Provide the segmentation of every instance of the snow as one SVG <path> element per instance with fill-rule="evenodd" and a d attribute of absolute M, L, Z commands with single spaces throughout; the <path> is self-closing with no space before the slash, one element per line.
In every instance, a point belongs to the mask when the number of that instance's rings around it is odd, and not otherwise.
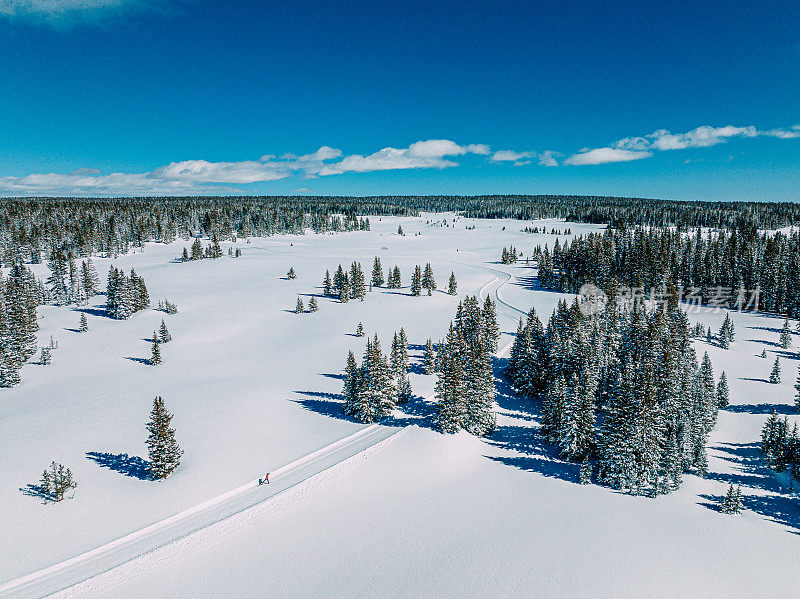
<path fill-rule="evenodd" d="M 144 276 L 153 302 L 162 297 L 177 303 L 181 313 L 171 316 L 150 309 L 124 322 L 91 315 L 89 333 L 73 333 L 79 314 L 65 307 L 42 307 L 40 341 L 52 335 L 60 342 L 50 366 L 25 365 L 20 387 L 1 391 L 0 446 L 5 484 L 0 489 L 5 535 L 0 536 L 0 584 L 67 560 L 219 497 L 366 427 L 340 415 L 340 373 L 350 348 L 360 358 L 366 340 L 351 335 L 359 321 L 389 349 L 392 333 L 404 326 L 412 348 L 412 364 L 419 363 L 425 338 L 442 338 L 459 299 L 442 293 L 412 299 L 407 292 L 412 266 L 431 262 L 441 290 L 454 270 L 461 295 L 483 292 L 497 298 L 502 347 L 508 345 L 521 313 L 534 306 L 544 322 L 562 294 L 536 289 L 532 267 L 498 264 L 501 249 L 510 244 L 527 253 L 537 244 L 552 243 L 555 236 L 520 233 L 525 226 L 570 227 L 573 234 L 601 228 L 557 221 L 458 220 L 453 227 L 430 226 L 441 214 L 414 218 L 371 218 L 372 231 L 330 235 L 284 235 L 238 243 L 243 257 L 179 264 L 172 261 L 188 243 L 148 244 L 143 252 L 112 260 L 94 259 L 103 277 L 110 262 Z M 708 349 L 716 376 L 727 371 L 732 407 L 721 412 L 709 444 L 709 478 L 686 476 L 679 492 L 653 500 L 577 484 L 577 467 L 557 461 L 537 433 L 536 405 L 498 385 L 499 431 L 489 439 L 435 433 L 429 426 L 430 401 L 417 400 L 393 421 L 402 432 L 283 489 L 276 486 L 263 501 L 63 592 L 64 596 L 132 597 L 203 596 L 556 596 L 727 595 L 735 597 L 783 593 L 800 583 L 797 499 L 757 464 L 759 430 L 773 408 L 792 419 L 798 343 L 786 352 L 775 345 L 782 320 L 771 316 L 732 313 L 737 338 L 728 351 L 696 341 L 698 355 Z M 154 484 L 98 465 L 86 451 L 146 457 L 144 425 L 155 394 L 163 395 L 185 454 L 182 466 L 168 480 Z M 359 259 L 368 279 L 375 254 L 381 256 L 384 272 L 399 264 L 405 290 L 373 290 L 364 302 L 321 299 L 319 313 L 291 314 L 298 295 L 318 293 L 325 270 Z M 46 506 L 19 491 L 53 459 L 71 467 L 79 484 L 73 500 Z M 175 341 L 162 347 L 164 364 L 154 368 L 129 358 L 149 357 L 148 337 L 164 317 Z M 732 482 L 742 484 L 746 509 L 742 516 L 726 516 L 708 507 Z M 719 329 L 725 312 L 703 309 L 689 317 Z M 415 395 L 429 397 L 434 377 L 411 372 Z M 781 355 L 783 383 L 766 383 L 775 355 Z M 292 265 L 299 278 L 282 279 Z M 768 359 L 757 357 L 766 346 Z"/>

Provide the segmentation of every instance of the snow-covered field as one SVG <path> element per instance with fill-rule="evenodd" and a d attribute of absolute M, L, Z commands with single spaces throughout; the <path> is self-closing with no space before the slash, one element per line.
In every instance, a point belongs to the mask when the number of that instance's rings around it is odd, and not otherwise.
<path fill-rule="evenodd" d="M 126 547 L 149 552 L 63 592 L 67 596 L 139 597 L 388 596 L 789 596 L 799 583 L 800 519 L 796 499 L 758 464 L 760 427 L 773 409 L 792 418 L 799 338 L 788 352 L 777 347 L 780 318 L 732 313 L 738 336 L 728 351 L 697 341 L 698 354 L 708 349 L 716 374 L 727 371 L 733 405 L 721 412 L 709 445 L 709 478 L 686 476 L 679 492 L 653 500 L 577 484 L 577 466 L 558 462 L 538 434 L 535 404 L 513 396 L 498 380 L 499 429 L 490 439 L 441 435 L 429 427 L 434 378 L 412 370 L 411 383 L 418 398 L 374 434 L 374 443 L 355 444 L 346 452 L 327 446 L 367 428 L 342 416 L 338 396 L 347 350 L 361 355 L 366 340 L 352 335 L 359 321 L 389 349 L 392 333 L 404 326 L 417 365 L 425 339 L 443 337 L 459 299 L 442 293 L 417 298 L 407 295 L 412 266 L 431 262 L 441 290 L 454 270 L 460 294 L 492 294 L 497 301 L 502 348 L 509 343 L 520 314 L 534 305 L 544 322 L 562 294 L 536 290 L 533 268 L 498 264 L 501 249 L 509 244 L 526 253 L 536 244 L 553 243 L 555 236 L 519 232 L 544 221 L 453 220 L 453 215 L 424 215 L 420 218 L 371 218 L 372 231 L 322 235 L 285 235 L 238 242 L 242 257 L 174 263 L 185 243 L 146 246 L 142 253 L 94 261 L 103 278 L 110 262 L 145 277 L 153 304 L 162 297 L 179 304 L 177 316 L 146 309 L 125 322 L 90 314 L 88 334 L 74 333 L 80 313 L 65 307 L 41 307 L 41 341 L 52 335 L 59 343 L 51 366 L 25 365 L 20 387 L 0 390 L 0 519 L 0 588 L 14 594 L 13 580 L 91 551 L 151 525 L 160 535 L 153 544 Z M 318 313 L 292 314 L 298 295 L 320 293 L 324 272 L 359 259 L 368 278 L 376 254 L 386 271 L 397 263 L 403 273 L 403 290 L 376 289 L 362 302 L 341 303 L 321 297 Z M 155 394 L 163 396 L 185 453 L 181 467 L 163 483 L 137 478 L 138 458 L 146 458 L 144 426 Z M 53 459 L 71 467 L 79 484 L 73 499 L 48 506 L 20 492 Z M 710 507 L 731 483 L 741 483 L 747 509 L 742 516 L 725 516 Z M 149 338 L 164 317 L 174 340 L 163 347 L 164 364 L 149 367 Z M 194 525 L 165 532 L 164 520 L 209 505 Z M 725 314 L 707 309 L 689 316 L 718 329 Z M 776 354 L 782 357 L 783 383 L 773 386 L 766 381 Z M 570 227 L 575 235 L 597 227 L 544 220 L 547 230 Z M 76 560 L 71 575 L 93 574 L 114 565 L 110 557 L 103 568 L 80 570 L 92 560 Z M 250 487 L 266 470 L 276 472 L 272 489 Z M 310 467 L 306 456 L 323 448 L 318 466 Z M 60 588 L 34 583 L 29 594 Z M 299 278 L 285 280 L 290 265 Z M 431 226 L 447 218 L 452 227 Z"/>

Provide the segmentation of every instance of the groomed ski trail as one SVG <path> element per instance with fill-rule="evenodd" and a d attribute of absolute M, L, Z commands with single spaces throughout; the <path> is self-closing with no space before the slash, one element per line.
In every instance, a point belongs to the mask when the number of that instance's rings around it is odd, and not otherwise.
<path fill-rule="evenodd" d="M 281 494 L 369 450 L 375 449 L 407 428 L 388 426 L 377 423 L 365 427 L 353 434 L 337 441 L 270 472 L 270 484 L 259 485 L 257 479 L 87 552 L 0 585 L 0 597 L 37 598 L 55 594 L 69 589 L 148 554 L 168 546 L 262 504 L 278 499 Z M 489 288 L 500 282 L 490 293 L 494 296 L 499 304 L 521 314 L 525 312 L 503 301 L 497 292 L 513 277 L 509 273 L 481 265 L 458 263 L 492 272 L 496 277 L 482 286 L 477 295 L 484 298 Z M 498 350 L 496 356 L 501 357 L 507 354 L 512 345 L 511 341 Z M 517 318 L 502 311 L 502 315 L 513 320 Z"/>

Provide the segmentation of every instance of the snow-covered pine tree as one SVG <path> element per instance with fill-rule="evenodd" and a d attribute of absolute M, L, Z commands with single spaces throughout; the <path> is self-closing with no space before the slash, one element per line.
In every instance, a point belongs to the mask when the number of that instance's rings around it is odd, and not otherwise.
<path fill-rule="evenodd" d="M 794 387 L 796 391 L 795 400 L 795 405 L 800 411 L 800 365 L 798 368 L 798 375 Z"/>
<path fill-rule="evenodd" d="M 312 296 L 309 302 L 309 304 L 308 308 L 309 312 L 314 312 L 318 311 L 318 303 L 316 297 L 317 296 Z"/>
<path fill-rule="evenodd" d="M 792 340 L 792 336 L 788 318 L 786 318 L 783 325 L 779 338 L 779 344 L 782 349 L 788 349 L 791 345 Z"/>
<path fill-rule="evenodd" d="M 404 371 L 398 371 L 395 376 L 396 399 L 398 404 L 404 404 L 409 402 L 412 396 L 412 391 L 406 370 Z"/>
<path fill-rule="evenodd" d="M 364 300 L 366 294 L 365 278 L 360 263 L 354 261 L 351 266 L 350 273 L 350 286 L 351 298 Z"/>
<path fill-rule="evenodd" d="M 435 385 L 435 396 L 437 400 L 435 419 L 436 427 L 441 431 L 447 433 L 454 433 L 459 431 L 466 417 L 466 407 L 464 399 L 464 389 L 465 385 L 463 371 L 465 356 L 468 349 L 460 331 L 451 323 L 445 343 L 438 348 L 437 357 L 440 372 Z"/>
<path fill-rule="evenodd" d="M 399 267 L 395 265 L 393 272 L 393 288 L 398 289 L 402 287 L 401 273 Z"/>
<path fill-rule="evenodd" d="M 150 365 L 158 365 L 162 363 L 162 359 L 159 344 L 158 338 L 156 332 L 154 331 L 152 340 L 151 351 Z"/>
<path fill-rule="evenodd" d="M 427 339 L 423 356 L 423 372 L 426 374 L 433 374 L 434 370 L 435 353 L 431 338 Z M 798 390 L 798 396 L 800 399 L 800 387 Z M 798 380 L 800 386 L 800 374 Z M 799 398 L 798 402 L 800 402 Z"/>
<path fill-rule="evenodd" d="M 51 352 L 50 348 L 44 347 L 41 350 L 39 364 L 43 365 L 47 365 L 51 364 L 52 360 Z"/>
<path fill-rule="evenodd" d="M 457 281 L 453 271 L 451 274 L 449 279 L 448 288 L 448 294 L 453 295 L 457 295 Z"/>
<path fill-rule="evenodd" d="M 497 343 L 499 338 L 500 332 L 497 318 L 495 305 L 488 294 L 483 305 L 481 314 L 484 326 L 484 334 L 489 348 L 492 353 L 497 351 Z"/>
<path fill-rule="evenodd" d="M 358 410 L 358 406 L 360 399 L 358 395 L 360 382 L 359 383 L 360 372 L 357 365 L 354 354 L 351 350 L 348 355 L 345 371 L 345 376 L 342 394 L 344 398 L 344 413 L 350 415 L 354 415 Z"/>
<path fill-rule="evenodd" d="M 181 260 L 181 261 L 185 262 L 190 260 L 190 258 L 186 247 L 184 247 L 182 251 Z"/>
<path fill-rule="evenodd" d="M 759 357 L 763 358 L 767 358 L 766 349 L 764 348 L 759 356 Z"/>
<path fill-rule="evenodd" d="M 328 270 L 326 270 L 325 277 L 323 283 L 323 292 L 325 296 L 332 296 L 332 286 L 330 274 Z"/>
<path fill-rule="evenodd" d="M 16 361 L 12 356 L 8 348 L 0 346 L 0 387 L 8 388 L 18 385 L 21 380 L 19 371 L 21 364 Z"/>
<path fill-rule="evenodd" d="M 418 265 L 416 265 L 411 279 L 411 296 L 420 296 L 422 287 L 421 284 L 421 267 Z"/>
<path fill-rule="evenodd" d="M 297 276 L 295 271 L 294 271 L 293 267 L 290 267 L 289 271 L 287 273 L 287 277 L 289 280 L 296 279 Z"/>
<path fill-rule="evenodd" d="M 78 331 L 81 332 L 85 332 L 89 330 L 89 327 L 87 318 L 85 313 L 81 313 L 81 315 L 79 321 Z"/>
<path fill-rule="evenodd" d="M 157 480 L 166 478 L 170 474 L 180 465 L 180 459 L 183 452 L 180 448 L 175 438 L 175 430 L 170 426 L 173 415 L 168 412 L 161 397 L 157 396 L 154 400 L 149 422 L 147 423 L 148 437 L 146 443 L 148 449 L 150 462 L 148 468 L 152 478 Z"/>
<path fill-rule="evenodd" d="M 364 335 L 364 330 L 363 325 L 360 321 L 356 327 L 355 336 L 358 337 L 363 337 Z"/>
<path fill-rule="evenodd" d="M 769 377 L 769 382 L 772 384 L 779 384 L 781 381 L 781 371 L 779 359 L 780 358 L 776 357 L 772 370 Z"/>
<path fill-rule="evenodd" d="M 377 256 L 375 256 L 372 272 L 372 285 L 378 287 L 382 286 L 384 283 L 384 278 L 382 266 L 380 258 Z"/>
<path fill-rule="evenodd" d="M 83 287 L 87 297 L 91 297 L 97 294 L 99 290 L 99 278 L 91 258 L 87 258 L 87 260 L 81 262 L 81 278 Z"/>
<path fill-rule="evenodd" d="M 68 289 L 65 280 L 67 273 L 67 258 L 61 250 L 52 249 L 47 265 L 51 273 L 47 280 L 48 289 L 51 302 L 56 305 L 62 305 L 68 302 Z"/>
<path fill-rule="evenodd" d="M 350 287 L 348 282 L 346 278 L 343 281 L 339 290 L 339 299 L 341 303 L 345 303 L 349 301 L 350 297 Z"/>
<path fill-rule="evenodd" d="M 159 330 L 159 339 L 160 343 L 169 343 L 172 339 L 164 320 L 163 318 Z"/>
<path fill-rule="evenodd" d="M 217 235 L 212 233 L 212 238 L 209 250 L 209 254 L 210 258 L 215 259 L 222 257 L 223 255 L 222 249 L 221 249 Z"/>
<path fill-rule="evenodd" d="M 427 263 L 424 269 L 424 272 L 422 276 L 421 283 L 422 288 L 427 289 L 428 295 L 432 295 L 432 291 L 436 290 L 436 285 L 433 271 L 430 263 Z"/>
<path fill-rule="evenodd" d="M 302 299 L 298 297 L 294 312 L 299 314 L 300 313 L 304 313 L 305 310 L 304 305 Z"/>
<path fill-rule="evenodd" d="M 191 260 L 199 260 L 203 258 L 203 250 L 202 245 L 199 238 L 196 238 L 191 248 Z"/>
<path fill-rule="evenodd" d="M 716 396 L 717 404 L 719 408 L 726 408 L 729 404 L 729 389 L 725 372 L 723 371 L 719 380 L 716 391 Z"/>

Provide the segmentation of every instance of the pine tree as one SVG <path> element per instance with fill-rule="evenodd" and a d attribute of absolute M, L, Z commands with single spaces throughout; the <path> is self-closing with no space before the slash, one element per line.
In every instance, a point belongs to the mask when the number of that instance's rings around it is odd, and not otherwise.
<path fill-rule="evenodd" d="M 429 338 L 426 342 L 423 358 L 423 371 L 427 374 L 433 374 L 434 370 L 435 357 L 435 353 L 431 339 Z M 798 389 L 798 397 L 800 397 L 800 389 Z M 798 380 L 800 381 L 800 377 Z"/>
<path fill-rule="evenodd" d="M 223 253 L 219 243 L 217 235 L 213 233 L 209 253 L 210 258 L 215 259 L 222 257 Z"/>
<path fill-rule="evenodd" d="M 79 321 L 79 326 L 78 328 L 79 332 L 85 332 L 89 330 L 88 321 L 85 313 L 81 313 L 81 315 Z"/>
<path fill-rule="evenodd" d="M 38 489 L 41 496 L 47 501 L 59 502 L 64 499 L 68 491 L 77 487 L 77 484 L 70 469 L 53 461 L 50 466 L 49 470 L 45 470 L 42 475 Z"/>
<path fill-rule="evenodd" d="M 794 387 L 796 391 L 795 399 L 795 403 L 796 407 L 800 410 L 800 367 L 798 367 L 798 375 Z"/>
<path fill-rule="evenodd" d="M 162 363 L 162 359 L 159 344 L 158 338 L 156 332 L 154 331 L 152 342 L 150 364 L 153 365 L 158 365 Z"/>
<path fill-rule="evenodd" d="M 168 412 L 161 397 L 157 396 L 154 400 L 147 428 L 149 434 L 146 443 L 148 449 L 150 462 L 148 468 L 152 478 L 157 480 L 165 478 L 175 470 L 180 465 L 180 458 L 183 452 L 178 445 L 175 436 L 175 431 L 170 426 L 173 415 Z"/>
<path fill-rule="evenodd" d="M 18 385 L 21 380 L 19 372 L 20 370 L 20 363 L 13 359 L 8 350 L 0 345 L 0 387 L 8 388 Z"/>
<path fill-rule="evenodd" d="M 762 358 L 767 358 L 766 349 L 764 349 L 766 348 L 762 349 L 762 353 L 758 355 Z"/>
<path fill-rule="evenodd" d="M 160 343 L 169 343 L 172 339 L 164 320 L 163 318 L 159 330 L 159 339 Z"/>
<path fill-rule="evenodd" d="M 484 334 L 491 352 L 497 351 L 497 344 L 500 333 L 499 326 L 497 320 L 495 304 L 487 294 L 483 307 L 481 315 L 482 315 L 484 326 Z"/>
<path fill-rule="evenodd" d="M 391 284 L 387 286 L 390 288 L 397 289 L 402 288 L 401 273 L 399 267 L 395 266 L 392 272 L 392 277 Z"/>
<path fill-rule="evenodd" d="M 297 276 L 292 266 L 289 270 L 287 273 L 287 278 L 291 280 L 294 279 L 296 279 Z"/>
<path fill-rule="evenodd" d="M 305 310 L 304 305 L 301 298 L 299 297 L 298 297 L 294 312 L 300 314 L 298 313 L 303 313 Z"/>
<path fill-rule="evenodd" d="M 788 318 L 786 318 L 783 325 L 780 335 L 779 340 L 780 347 L 784 349 L 788 349 L 791 345 L 791 331 Z"/>
<path fill-rule="evenodd" d="M 83 261 L 81 265 L 81 274 L 82 284 L 87 297 L 92 297 L 98 293 L 99 285 L 99 278 L 91 258 L 87 258 L 87 260 Z"/>
<path fill-rule="evenodd" d="M 182 251 L 181 261 L 185 262 L 190 260 L 189 255 L 186 247 L 184 247 Z"/>
<path fill-rule="evenodd" d="M 345 401 L 344 410 L 346 414 L 351 415 L 355 413 L 356 406 L 360 398 L 358 397 L 359 387 L 359 370 L 353 352 L 349 351 L 345 371 L 345 376 L 343 389 L 342 393 Z"/>
<path fill-rule="evenodd" d="M 422 288 L 427 289 L 428 295 L 432 295 L 432 291 L 436 290 L 436 285 L 434 276 L 432 268 L 430 263 L 427 263 L 425 267 L 424 272 L 421 279 L 421 284 Z"/>
<path fill-rule="evenodd" d="M 579 483 L 583 485 L 590 484 L 591 482 L 592 465 L 590 459 L 585 459 L 581 462 L 579 479 Z"/>
<path fill-rule="evenodd" d="M 323 283 L 323 292 L 325 296 L 332 296 L 332 286 L 330 274 L 327 269 Z"/>
<path fill-rule="evenodd" d="M 457 295 L 457 282 L 455 277 L 454 272 L 451 271 L 448 287 L 448 293 L 451 295 Z"/>
<path fill-rule="evenodd" d="M 363 325 L 360 321 L 356 328 L 355 336 L 358 337 L 362 337 L 364 336 L 364 332 Z"/>
<path fill-rule="evenodd" d="M 375 256 L 372 273 L 372 285 L 378 287 L 382 286 L 384 283 L 384 279 L 382 265 L 379 257 Z"/>
<path fill-rule="evenodd" d="M 316 312 L 318 309 L 318 303 L 316 297 L 317 296 L 312 296 L 309 302 L 309 304 L 308 308 L 309 312 Z"/>
<path fill-rule="evenodd" d="M 402 227 L 403 226 L 398 226 L 398 230 L 397 231 L 398 235 L 399 235 L 403 236 L 404 234 Z"/>
<path fill-rule="evenodd" d="M 730 484 L 726 496 L 721 503 L 720 507 L 720 511 L 725 514 L 740 514 L 743 508 L 743 505 L 740 486 L 734 488 L 733 484 Z"/>
<path fill-rule="evenodd" d="M 198 260 L 202 259 L 203 255 L 203 250 L 202 245 L 199 238 L 196 238 L 191 248 L 191 260 Z"/>
<path fill-rule="evenodd" d="M 419 296 L 421 293 L 421 267 L 418 265 L 416 265 L 412 276 L 411 283 L 411 296 Z"/>
<path fill-rule="evenodd" d="M 779 358 L 776 357 L 772 370 L 769 377 L 769 382 L 772 384 L 779 384 L 781 381 L 781 372 Z"/>
<path fill-rule="evenodd" d="M 42 365 L 48 365 L 52 363 L 51 350 L 45 347 L 41 349 L 41 354 L 39 362 Z"/>
<path fill-rule="evenodd" d="M 723 408 L 727 407 L 729 404 L 729 390 L 726 375 L 724 371 L 723 371 L 717 386 L 716 394 L 716 398 L 718 407 Z"/>

